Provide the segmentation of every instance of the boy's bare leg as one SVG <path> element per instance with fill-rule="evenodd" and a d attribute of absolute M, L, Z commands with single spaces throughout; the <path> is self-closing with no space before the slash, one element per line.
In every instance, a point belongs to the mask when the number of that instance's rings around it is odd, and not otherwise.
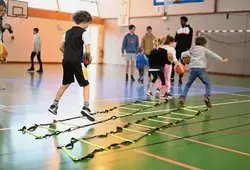
<path fill-rule="evenodd" d="M 84 87 L 83 88 L 83 93 L 84 103 L 84 107 L 89 108 L 89 104 L 90 92 L 90 86 L 88 85 Z"/>
<path fill-rule="evenodd" d="M 59 89 L 56 95 L 56 96 L 55 100 L 58 101 L 59 101 L 66 90 L 69 86 L 70 84 L 66 85 L 62 85 Z"/>
<path fill-rule="evenodd" d="M 55 100 L 54 100 L 52 105 L 50 106 L 49 110 L 52 114 L 57 115 L 57 113 L 58 105 L 59 101 L 66 90 L 69 86 L 71 84 L 66 84 L 68 85 L 62 85 L 59 89 L 56 95 Z"/>

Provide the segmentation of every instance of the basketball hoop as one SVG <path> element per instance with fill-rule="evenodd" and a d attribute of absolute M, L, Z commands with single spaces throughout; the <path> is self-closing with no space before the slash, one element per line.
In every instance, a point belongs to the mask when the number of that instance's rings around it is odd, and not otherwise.
<path fill-rule="evenodd" d="M 14 15 L 15 19 L 14 20 L 14 24 L 22 24 L 23 20 L 27 18 L 26 17 L 24 14 L 18 14 Z"/>
<path fill-rule="evenodd" d="M 166 20 L 168 15 L 168 7 L 175 2 L 178 2 L 180 0 L 164 0 L 164 10 L 163 19 Z"/>

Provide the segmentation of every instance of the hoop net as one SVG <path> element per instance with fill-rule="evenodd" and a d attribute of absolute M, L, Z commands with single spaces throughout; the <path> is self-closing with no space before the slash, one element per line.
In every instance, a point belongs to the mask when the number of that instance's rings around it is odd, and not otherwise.
<path fill-rule="evenodd" d="M 236 74 L 245 75 L 250 75 L 250 71 L 249 67 L 250 63 L 250 30 L 203 30 L 198 32 L 197 31 L 197 36 L 202 36 L 206 38 L 207 39 L 207 43 L 206 47 L 219 55 L 223 58 L 228 58 L 229 62 L 226 64 L 222 64 L 219 62 L 215 60 L 208 60 L 207 62 L 209 69 L 207 70 L 211 72 L 224 73 Z"/>
<path fill-rule="evenodd" d="M 164 16 L 167 16 L 168 14 L 168 7 L 176 1 L 177 0 L 164 0 Z"/>
<path fill-rule="evenodd" d="M 25 19 L 26 19 L 25 15 L 21 14 L 16 14 L 14 20 L 14 24 L 21 24 L 24 20 Z"/>

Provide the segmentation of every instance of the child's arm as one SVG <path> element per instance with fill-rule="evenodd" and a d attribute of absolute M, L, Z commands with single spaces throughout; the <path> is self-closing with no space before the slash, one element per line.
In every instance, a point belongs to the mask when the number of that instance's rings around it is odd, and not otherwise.
<path fill-rule="evenodd" d="M 204 54 L 206 54 L 206 58 L 208 58 L 218 60 L 222 62 L 228 62 L 228 59 L 224 59 L 217 54 L 208 49 L 206 49 L 206 53 Z"/>
<path fill-rule="evenodd" d="M 35 36 L 34 42 L 35 52 L 38 53 L 40 52 L 41 45 L 40 38 Z"/>
<path fill-rule="evenodd" d="M 173 59 L 173 63 L 178 64 L 178 61 L 176 55 L 176 51 L 177 50 L 173 49 L 172 54 Z"/>
<path fill-rule="evenodd" d="M 136 37 L 136 48 L 137 52 L 135 53 L 138 53 L 139 43 L 139 39 L 137 35 Z"/>
<path fill-rule="evenodd" d="M 90 48 L 91 44 L 91 43 L 89 35 L 85 33 L 83 33 L 82 38 L 82 39 L 84 42 L 85 46 L 85 50 L 86 56 L 85 56 L 88 60 L 90 64 L 92 61 L 91 50 L 91 46 Z"/>
<path fill-rule="evenodd" d="M 59 50 L 63 53 L 64 53 L 64 50 L 65 38 L 66 35 L 64 34 L 62 37 L 60 46 Z"/>
<path fill-rule="evenodd" d="M 126 49 L 127 43 L 127 35 L 125 35 L 123 40 L 121 52 L 122 52 L 123 55 L 125 50 Z"/>

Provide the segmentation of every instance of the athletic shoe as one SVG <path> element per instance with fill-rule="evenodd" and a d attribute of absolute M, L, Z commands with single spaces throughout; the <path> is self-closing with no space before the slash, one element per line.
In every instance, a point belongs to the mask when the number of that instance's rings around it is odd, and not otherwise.
<path fill-rule="evenodd" d="M 164 95 L 168 98 L 166 99 L 173 99 L 173 95 L 169 94 L 171 93 L 167 93 Z"/>
<path fill-rule="evenodd" d="M 134 77 L 133 76 L 132 74 L 131 76 L 131 81 L 135 81 Z"/>
<path fill-rule="evenodd" d="M 155 94 L 155 98 L 160 98 L 160 89 L 157 89 Z"/>
<path fill-rule="evenodd" d="M 126 75 L 125 80 L 126 81 L 128 81 L 128 75 Z"/>
<path fill-rule="evenodd" d="M 50 112 L 55 115 L 57 115 L 57 112 L 58 106 L 53 105 L 52 104 L 48 110 Z"/>
<path fill-rule="evenodd" d="M 35 72 L 39 73 L 43 73 L 43 71 L 44 70 L 40 69 Z"/>
<path fill-rule="evenodd" d="M 204 97 L 204 101 L 207 107 L 210 108 L 212 107 L 212 105 L 209 97 Z"/>
<path fill-rule="evenodd" d="M 175 78 L 171 78 L 171 83 L 174 83 L 175 80 L 173 79 Z"/>
<path fill-rule="evenodd" d="M 180 85 L 184 83 L 183 82 L 182 79 L 179 79 L 179 83 Z"/>
<path fill-rule="evenodd" d="M 0 84 L 0 90 L 5 90 L 5 87 L 4 86 Z"/>
<path fill-rule="evenodd" d="M 168 99 L 166 95 L 162 95 L 161 94 L 160 99 L 168 101 Z"/>
<path fill-rule="evenodd" d="M 81 113 L 82 115 L 87 117 L 89 120 L 93 122 L 94 120 L 95 122 L 95 118 L 91 115 L 91 112 L 89 108 L 85 107 L 83 107 Z"/>
<path fill-rule="evenodd" d="M 153 97 L 153 96 L 152 92 L 148 91 L 147 94 L 147 96 L 152 97 Z"/>
<path fill-rule="evenodd" d="M 26 71 L 30 72 L 28 71 L 34 71 L 34 68 L 31 68 Z"/>
<path fill-rule="evenodd" d="M 179 107 L 184 107 L 185 99 L 185 98 L 181 96 L 179 100 Z"/>

